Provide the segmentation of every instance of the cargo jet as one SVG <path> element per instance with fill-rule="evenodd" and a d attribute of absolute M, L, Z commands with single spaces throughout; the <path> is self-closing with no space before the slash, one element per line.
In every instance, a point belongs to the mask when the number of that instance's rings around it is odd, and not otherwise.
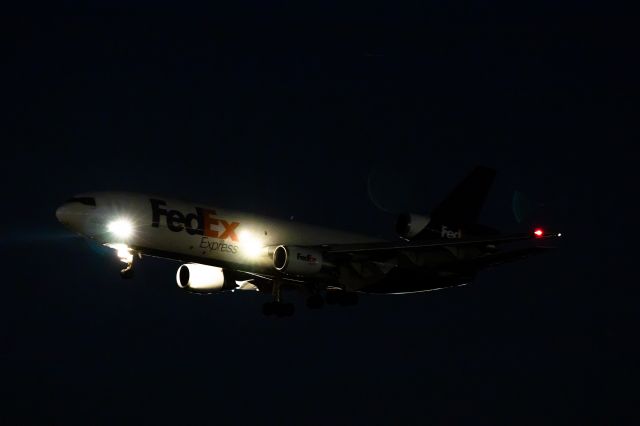
<path fill-rule="evenodd" d="M 401 294 L 429 291 L 471 283 L 480 270 L 507 262 L 514 261 L 549 250 L 538 242 L 561 237 L 558 233 L 550 234 L 539 228 L 530 233 L 504 234 L 476 222 L 495 176 L 494 170 L 478 166 L 428 215 L 410 213 L 399 215 L 396 224 L 397 241 L 386 241 L 346 232 L 191 203 L 150 195 L 115 192 L 99 192 L 76 195 L 56 210 L 57 219 L 71 230 L 112 249 L 126 266 L 121 272 L 122 278 L 132 278 L 135 264 L 145 255 L 165 258 L 181 262 L 176 274 L 177 285 L 187 291 L 204 294 L 240 290 L 250 290 L 270 293 L 274 300 L 263 304 L 264 315 L 288 316 L 293 314 L 294 305 L 282 301 L 283 290 L 298 289 L 307 294 L 307 306 L 319 309 L 325 302 L 346 305 L 356 304 L 358 293 Z"/>

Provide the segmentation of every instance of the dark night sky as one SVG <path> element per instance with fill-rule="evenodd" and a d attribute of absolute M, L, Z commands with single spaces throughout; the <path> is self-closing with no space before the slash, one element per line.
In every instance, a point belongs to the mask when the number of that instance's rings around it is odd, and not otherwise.
<path fill-rule="evenodd" d="M 401 6 L 376 2 L 350 6 L 249 2 L 233 7 L 139 3 L 131 10 L 123 2 L 67 3 L 60 9 L 15 10 L 2 18 L 2 212 L 0 249 L 5 271 L 0 308 L 2 345 L 0 423 L 347 424 L 574 424 L 631 422 L 626 406 L 636 398 L 627 380 L 635 372 L 638 292 L 632 273 L 638 210 L 636 182 L 638 61 L 625 11 L 601 2 L 537 2 L 516 8 L 482 0 L 454 7 L 437 2 Z M 122 282 L 117 261 L 67 234 L 54 219 L 55 206 L 76 192 L 109 189 L 150 192 L 388 237 L 392 235 L 393 215 L 377 209 L 427 211 L 476 163 L 495 167 L 499 173 L 483 221 L 514 232 L 528 229 L 513 218 L 511 199 L 517 189 L 535 204 L 529 220 L 559 229 L 567 236 L 554 254 L 482 273 L 474 285 L 436 293 L 399 297 L 362 297 L 358 307 L 307 311 L 300 298 L 294 318 L 279 321 L 261 316 L 262 295 L 238 294 L 201 297 L 185 294 L 174 283 L 175 263 L 145 258 L 133 282 Z"/>

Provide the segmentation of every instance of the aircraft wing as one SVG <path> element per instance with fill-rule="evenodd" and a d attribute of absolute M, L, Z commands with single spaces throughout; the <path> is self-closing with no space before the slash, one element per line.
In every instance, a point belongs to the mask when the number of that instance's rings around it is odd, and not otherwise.
<path fill-rule="evenodd" d="M 380 253 L 392 251 L 408 251 L 444 247 L 473 245 L 484 244 L 502 244 L 517 241 L 551 239 L 559 238 L 562 234 L 548 234 L 540 236 L 526 233 L 502 235 L 486 237 L 465 239 L 444 239 L 403 242 L 389 242 L 353 244 L 344 244 L 323 246 L 324 252 L 328 254 L 342 254 L 371 253 Z"/>

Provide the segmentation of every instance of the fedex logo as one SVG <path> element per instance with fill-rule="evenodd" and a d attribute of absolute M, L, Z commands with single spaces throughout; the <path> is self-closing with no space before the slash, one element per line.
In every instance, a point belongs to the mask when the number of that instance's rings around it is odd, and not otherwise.
<path fill-rule="evenodd" d="M 229 222 L 223 219 L 216 217 L 216 212 L 213 210 L 196 207 L 196 212 L 185 214 L 177 210 L 166 209 L 166 201 L 155 199 L 150 199 L 152 210 L 152 226 L 158 228 L 160 225 L 160 218 L 164 217 L 166 221 L 166 225 L 168 229 L 174 232 L 179 232 L 184 230 L 191 235 L 201 235 L 224 240 L 228 238 L 237 242 L 238 238 L 235 232 L 240 222 Z"/>
<path fill-rule="evenodd" d="M 444 225 L 442 225 L 441 230 L 441 238 L 459 239 L 462 237 L 462 233 L 460 229 L 456 231 L 454 231 L 449 229 Z"/>
<path fill-rule="evenodd" d="M 298 252 L 296 257 L 299 260 L 311 263 L 315 263 L 317 262 L 317 258 L 316 258 L 310 254 L 304 255 Z"/>

